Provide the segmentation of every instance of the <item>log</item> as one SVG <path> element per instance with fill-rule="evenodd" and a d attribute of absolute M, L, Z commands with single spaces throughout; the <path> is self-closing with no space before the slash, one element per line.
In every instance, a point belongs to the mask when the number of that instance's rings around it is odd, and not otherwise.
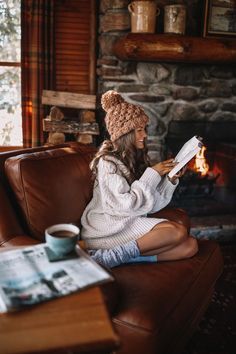
<path fill-rule="evenodd" d="M 80 133 L 77 138 L 77 141 L 83 144 L 92 144 L 93 142 L 93 138 L 91 134 L 84 134 L 80 135 Z"/>
<path fill-rule="evenodd" d="M 91 123 L 80 123 L 75 121 L 69 120 L 51 120 L 50 118 L 47 118 L 43 119 L 43 131 L 48 132 L 55 132 L 66 133 L 75 134 L 79 133 L 80 134 L 84 134 L 99 135 L 99 128 L 98 123 L 95 122 Z"/>
<path fill-rule="evenodd" d="M 48 138 L 48 143 L 51 144 L 55 145 L 59 144 L 63 144 L 65 141 L 65 135 L 64 133 L 54 132 L 50 132 Z"/>
<path fill-rule="evenodd" d="M 180 62 L 205 63 L 221 63 L 230 62 L 235 63 L 236 59 L 236 39 L 220 38 L 208 38 L 173 35 L 161 34 L 163 35 L 153 34 L 130 33 L 115 42 L 113 49 L 114 53 L 120 60 L 151 61 Z"/>
<path fill-rule="evenodd" d="M 66 92 L 63 92 L 47 90 L 43 90 L 42 97 L 42 104 L 57 106 L 61 107 L 65 107 L 81 109 L 95 109 L 96 107 L 96 95 L 89 95 Z"/>
<path fill-rule="evenodd" d="M 88 110 L 81 110 L 79 117 L 80 117 L 80 122 L 83 123 L 91 123 L 96 122 L 95 113 L 94 111 Z"/>

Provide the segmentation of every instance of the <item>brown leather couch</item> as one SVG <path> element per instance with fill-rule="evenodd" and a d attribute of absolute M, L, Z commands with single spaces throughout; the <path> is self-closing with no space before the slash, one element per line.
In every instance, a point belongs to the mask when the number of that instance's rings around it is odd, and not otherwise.
<path fill-rule="evenodd" d="M 115 327 L 121 339 L 121 347 L 118 353 L 123 354 L 155 354 L 180 353 L 202 316 L 210 301 L 214 285 L 222 270 L 223 264 L 219 246 L 211 241 L 200 241 L 198 254 L 191 259 L 171 262 L 165 262 L 154 264 L 133 264 L 116 267 L 112 271 L 116 281 L 103 286 L 104 297 L 106 301 Z M 54 147 L 47 147 L 2 153 L 0 155 L 0 246 L 5 247 L 12 245 L 26 245 L 44 241 L 44 231 L 46 227 L 55 223 L 70 222 L 80 225 L 80 217 L 91 196 L 92 187 L 88 164 L 94 152 L 94 148 L 78 144 L 72 144 L 72 146 Z M 182 222 L 189 228 L 189 219 L 183 211 L 166 209 L 158 214 L 163 217 Z"/>

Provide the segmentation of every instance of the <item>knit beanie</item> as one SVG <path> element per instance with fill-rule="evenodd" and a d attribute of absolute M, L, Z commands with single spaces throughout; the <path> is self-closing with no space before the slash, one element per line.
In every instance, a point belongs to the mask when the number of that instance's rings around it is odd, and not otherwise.
<path fill-rule="evenodd" d="M 101 100 L 102 108 L 107 112 L 106 114 L 105 121 L 108 132 L 110 136 L 111 141 L 115 141 L 123 135 L 128 133 L 133 130 L 143 125 L 146 125 L 149 119 L 142 108 L 133 104 L 127 102 L 122 98 L 120 94 L 115 91 L 111 90 L 103 94 Z"/>

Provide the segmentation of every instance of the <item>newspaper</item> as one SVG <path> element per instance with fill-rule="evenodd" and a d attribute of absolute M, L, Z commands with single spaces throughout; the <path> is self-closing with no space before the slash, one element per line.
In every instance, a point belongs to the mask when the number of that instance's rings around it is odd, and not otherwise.
<path fill-rule="evenodd" d="M 181 170 L 195 155 L 199 152 L 203 145 L 203 144 L 200 137 L 194 136 L 186 142 L 182 147 L 176 156 L 173 162 L 177 162 L 177 165 L 169 172 L 168 176 L 171 178 Z"/>
<path fill-rule="evenodd" d="M 55 262 L 49 262 L 46 251 L 46 244 L 40 244 L 38 245 L 15 249 L 0 253 L 0 312 L 5 312 L 12 311 L 55 298 L 63 296 L 103 282 L 113 280 L 112 276 L 95 262 L 78 246 L 76 246 L 76 253 L 74 258 Z"/>

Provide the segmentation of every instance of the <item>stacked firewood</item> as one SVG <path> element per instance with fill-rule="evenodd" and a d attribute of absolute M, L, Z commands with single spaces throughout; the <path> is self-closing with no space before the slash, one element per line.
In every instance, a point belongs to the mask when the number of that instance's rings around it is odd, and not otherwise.
<path fill-rule="evenodd" d="M 86 144 L 92 144 L 94 135 L 99 135 L 99 128 L 95 118 L 96 96 L 92 95 L 85 95 L 65 92 L 47 91 L 43 91 L 42 102 L 44 104 L 54 104 L 50 110 L 50 114 L 43 120 L 43 130 L 49 133 L 48 138 L 48 144 L 59 144 L 65 142 L 66 138 L 65 134 L 74 134 L 76 141 Z M 79 108 L 79 120 L 67 119 L 58 106 L 64 107 L 75 108 Z"/>

